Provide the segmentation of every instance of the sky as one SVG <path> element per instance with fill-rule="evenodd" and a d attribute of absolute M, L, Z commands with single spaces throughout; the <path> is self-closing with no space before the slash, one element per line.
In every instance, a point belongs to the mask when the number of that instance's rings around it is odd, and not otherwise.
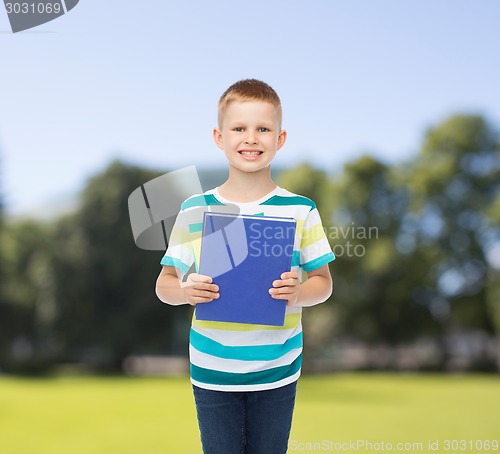
<path fill-rule="evenodd" d="M 225 166 L 224 154 L 213 144 L 212 131 L 216 125 L 217 101 L 226 88 L 237 80 L 254 77 L 265 81 L 277 90 L 283 105 L 283 126 L 288 132 L 287 143 L 274 159 L 277 167 L 293 166 L 305 160 L 332 173 L 366 152 L 387 163 L 397 163 L 415 156 L 427 130 L 454 113 L 480 113 L 500 128 L 500 26 L 500 2 L 493 0 L 398 1 L 280 0 L 243 2 L 195 0 L 189 2 L 101 0 L 81 0 L 75 8 L 58 19 L 24 32 L 12 34 L 6 12 L 0 4 L 0 190 L 8 215 L 20 214 L 77 194 L 91 176 L 102 171 L 114 158 L 166 172 L 195 164 L 199 168 Z"/>

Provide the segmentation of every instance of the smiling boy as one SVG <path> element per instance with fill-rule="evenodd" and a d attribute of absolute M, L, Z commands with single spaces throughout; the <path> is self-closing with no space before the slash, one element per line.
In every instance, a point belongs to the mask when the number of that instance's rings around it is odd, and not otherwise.
<path fill-rule="evenodd" d="M 225 154 L 229 168 L 228 180 L 220 186 L 189 198 L 183 203 L 172 232 L 169 246 L 161 262 L 163 266 L 155 286 L 158 298 L 167 304 L 202 304 L 216 299 L 223 290 L 213 283 L 211 278 L 197 273 L 199 260 L 200 218 L 196 216 L 196 209 L 205 206 L 236 205 L 242 214 L 293 217 L 297 222 L 291 270 L 277 277 L 269 291 L 273 298 L 288 301 L 284 327 L 196 320 L 196 311 L 192 321 L 190 340 L 190 372 L 204 454 L 230 454 L 243 452 L 249 454 L 286 453 L 296 394 L 296 382 L 300 375 L 302 356 L 302 332 L 301 315 L 302 307 L 315 305 L 328 299 L 332 292 L 332 281 L 328 265 L 335 257 L 326 238 L 318 211 L 313 201 L 276 185 L 271 178 L 270 165 L 277 153 L 285 143 L 288 134 L 282 128 L 281 102 L 274 89 L 260 80 L 248 79 L 236 82 L 219 99 L 218 125 L 213 132 L 214 142 Z M 193 263 L 197 271 L 186 275 Z"/>

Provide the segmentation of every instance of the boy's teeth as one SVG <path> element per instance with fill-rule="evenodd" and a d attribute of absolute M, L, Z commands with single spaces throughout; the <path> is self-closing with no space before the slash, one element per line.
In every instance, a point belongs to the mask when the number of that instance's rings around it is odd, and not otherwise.
<path fill-rule="evenodd" d="M 240 153 L 247 155 L 259 155 L 260 153 L 259 151 L 255 152 L 251 152 L 243 151 Z"/>

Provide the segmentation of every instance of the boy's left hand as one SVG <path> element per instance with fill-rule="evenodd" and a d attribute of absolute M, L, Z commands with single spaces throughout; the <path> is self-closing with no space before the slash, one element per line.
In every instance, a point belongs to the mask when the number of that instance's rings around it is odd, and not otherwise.
<path fill-rule="evenodd" d="M 297 302 L 300 290 L 300 285 L 298 272 L 294 271 L 285 272 L 280 275 L 281 279 L 273 281 L 273 288 L 269 289 L 269 292 L 273 298 L 278 299 L 283 299 L 287 300 L 287 305 L 292 306 Z"/>

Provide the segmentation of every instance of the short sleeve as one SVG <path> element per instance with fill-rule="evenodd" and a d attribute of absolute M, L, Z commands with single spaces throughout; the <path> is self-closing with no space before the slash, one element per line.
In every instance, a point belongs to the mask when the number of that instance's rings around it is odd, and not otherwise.
<path fill-rule="evenodd" d="M 314 205 L 309 212 L 305 222 L 300 245 L 300 266 L 304 271 L 309 272 L 314 270 L 334 260 L 335 256 L 331 248 L 324 230 L 320 216 L 317 209 Z"/>
<path fill-rule="evenodd" d="M 168 246 L 166 251 L 160 262 L 160 265 L 176 267 L 180 273 L 178 272 L 179 279 L 182 279 L 194 263 L 194 256 L 192 243 L 189 229 L 189 225 L 187 213 L 184 211 L 180 211 L 176 218 L 169 240 Z"/>

